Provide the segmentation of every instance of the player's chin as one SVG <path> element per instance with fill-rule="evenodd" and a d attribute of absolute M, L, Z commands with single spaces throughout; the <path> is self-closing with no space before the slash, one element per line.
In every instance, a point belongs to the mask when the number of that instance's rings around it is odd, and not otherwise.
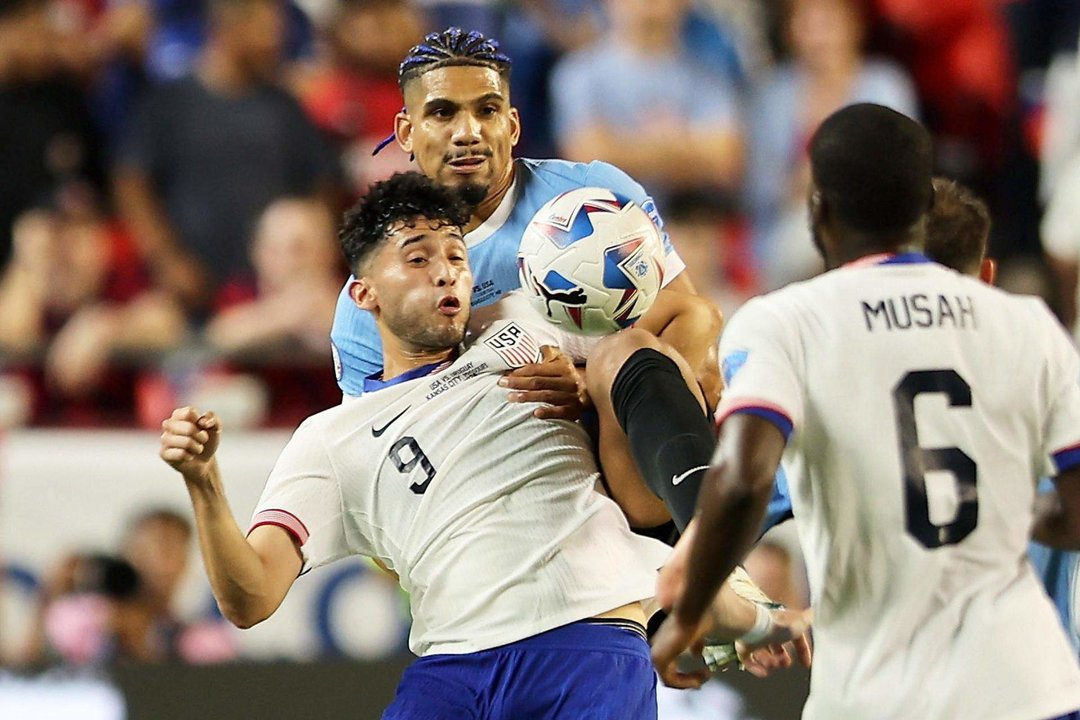
<path fill-rule="evenodd" d="M 427 344 L 434 348 L 446 348 L 455 347 L 463 341 L 466 331 L 467 317 L 464 313 L 453 317 L 444 317 L 437 325 L 428 329 L 427 336 Z"/>

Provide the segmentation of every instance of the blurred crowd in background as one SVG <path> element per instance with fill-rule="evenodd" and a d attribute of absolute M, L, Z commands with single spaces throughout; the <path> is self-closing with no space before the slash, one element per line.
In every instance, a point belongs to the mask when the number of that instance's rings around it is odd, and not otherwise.
<path fill-rule="evenodd" d="M 1067 324 L 1073 324 L 1080 244 L 1080 3 L 1071 0 L 225 0 L 0 0 L 0 427 L 157 427 L 176 404 L 212 405 L 231 428 L 289 427 L 340 400 L 330 357 L 329 332 L 336 299 L 347 273 L 336 239 L 337 217 L 373 182 L 412 165 L 396 144 L 373 156 L 402 105 L 395 74 L 402 56 L 428 31 L 456 24 L 495 36 L 513 60 L 512 98 L 524 121 L 518 155 L 614 162 L 652 193 L 696 286 L 730 314 L 746 298 L 821 271 L 806 230 L 807 143 L 818 123 L 835 109 L 854 100 L 883 103 L 923 120 L 936 137 L 939 172 L 967 184 L 989 202 L 995 220 L 991 251 L 1001 264 L 1001 285 L 1046 297 Z M 226 660 L 237 653 L 230 630 L 216 622 L 184 623 L 174 616 L 174 592 L 191 553 L 192 530 L 184 515 L 153 508 L 132 520 L 122 542 L 108 554 L 72 553 L 43 581 L 32 630 L 13 664 Z M 782 544 L 764 544 L 747 563 L 767 593 L 796 607 L 807 602 L 797 563 Z"/>
<path fill-rule="evenodd" d="M 697 286 L 730 313 L 745 298 L 820 271 L 805 225 L 806 142 L 821 119 L 846 102 L 874 100 L 925 121 L 936 137 L 939 171 L 971 186 L 990 203 L 996 221 L 991 252 L 1001 261 L 1003 285 L 1046 296 L 1071 323 L 1080 243 L 1080 75 L 1076 58 L 1080 5 L 1073 0 L 413 0 L 0 0 L 0 426 L 155 427 L 176 403 L 214 404 L 233 427 L 287 426 L 338 401 L 327 338 L 336 296 L 347 273 L 335 237 L 336 219 L 369 184 L 411 164 L 395 144 L 373 156 L 402 104 L 395 73 L 402 56 L 427 31 L 455 24 L 494 35 L 514 61 L 512 93 L 525 127 L 518 155 L 609 161 L 629 172 L 653 195 Z"/>

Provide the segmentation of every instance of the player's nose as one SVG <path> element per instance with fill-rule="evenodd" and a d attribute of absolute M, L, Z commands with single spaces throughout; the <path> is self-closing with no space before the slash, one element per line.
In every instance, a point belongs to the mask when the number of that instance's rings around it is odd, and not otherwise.
<path fill-rule="evenodd" d="M 461 271 L 456 265 L 445 258 L 430 264 L 434 284 L 438 287 L 452 286 L 456 283 L 460 275 Z"/>
<path fill-rule="evenodd" d="M 481 125 L 479 121 L 473 114 L 466 112 L 462 112 L 457 115 L 453 127 L 452 142 L 456 145 L 471 145 L 479 142 L 481 135 Z"/>

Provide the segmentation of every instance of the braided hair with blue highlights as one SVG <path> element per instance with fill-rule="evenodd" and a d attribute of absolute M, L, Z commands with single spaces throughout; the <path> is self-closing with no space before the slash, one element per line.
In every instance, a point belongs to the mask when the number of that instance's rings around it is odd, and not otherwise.
<path fill-rule="evenodd" d="M 418 44 L 411 49 L 399 66 L 398 75 L 399 86 L 403 91 L 408 82 L 431 70 L 452 66 L 474 66 L 491 68 L 497 72 L 505 83 L 510 79 L 511 59 L 500 51 L 498 41 L 488 38 L 478 31 L 465 31 L 459 27 L 450 27 L 442 31 L 430 33 Z"/>

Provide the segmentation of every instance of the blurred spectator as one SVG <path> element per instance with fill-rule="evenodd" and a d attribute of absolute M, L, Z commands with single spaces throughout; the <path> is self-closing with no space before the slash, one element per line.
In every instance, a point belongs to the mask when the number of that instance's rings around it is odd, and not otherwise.
<path fill-rule="evenodd" d="M 46 582 L 39 600 L 36 622 L 21 662 L 28 665 L 39 665 L 57 662 L 75 665 L 97 664 L 120 658 L 138 660 L 145 659 L 145 650 L 138 641 L 134 629 L 140 625 L 138 606 L 135 599 L 141 579 L 130 564 L 117 557 L 102 554 L 76 553 L 62 559 Z"/>
<path fill-rule="evenodd" d="M 1049 202 L 1057 183 L 1070 159 L 1080 151 L 1080 58 L 1076 33 L 1080 31 L 1080 3 L 1070 3 L 1072 15 L 1066 23 L 1072 31 L 1072 44 L 1059 48 L 1050 61 L 1046 71 L 1044 86 L 1044 116 L 1038 146 L 1040 154 L 1040 177 L 1039 194 L 1043 203 Z"/>
<path fill-rule="evenodd" d="M 122 354 L 143 356 L 176 348 L 185 336 L 185 320 L 178 306 L 162 293 L 151 289 L 122 228 L 102 217 L 92 198 L 68 188 L 52 207 L 32 210 L 21 215 L 14 225 L 14 257 L 0 280 L 0 351 L 11 356 L 43 360 L 44 374 L 40 387 L 38 418 L 61 422 L 103 421 L 118 406 L 131 406 L 131 371 L 109 368 L 108 363 Z"/>
<path fill-rule="evenodd" d="M 515 60 L 512 79 L 514 104 L 522 119 L 522 132 L 517 149 L 518 156 L 541 158 L 558 156 L 556 142 L 551 126 L 551 108 L 549 100 L 549 78 L 558 58 L 593 43 L 601 32 L 602 16 L 595 0 L 520 0 L 506 9 L 500 38 L 504 52 Z"/>
<path fill-rule="evenodd" d="M 153 15 L 152 30 L 147 40 L 146 68 L 152 80 L 163 81 L 182 78 L 196 69 L 211 26 L 214 0 L 143 0 Z M 310 21 L 304 11 L 293 2 L 282 0 L 280 4 L 284 26 L 281 40 L 283 57 L 290 61 L 310 57 L 314 52 L 314 36 Z"/>
<path fill-rule="evenodd" d="M 135 598 L 141 610 L 139 647 L 142 647 L 143 661 L 159 661 L 177 659 L 193 663 L 219 662 L 236 658 L 236 650 L 231 628 L 221 618 L 190 623 L 183 622 L 174 614 L 177 592 L 187 570 L 192 536 L 192 526 L 184 516 L 166 508 L 153 508 L 142 512 L 132 520 L 121 543 L 121 553 L 139 575 L 141 581 Z"/>
<path fill-rule="evenodd" d="M 1080 339 L 1080 330 L 1077 321 L 1080 298 L 1080 284 L 1077 279 L 1080 272 L 1080 153 L 1073 155 L 1062 171 L 1044 215 L 1041 227 L 1041 241 L 1046 254 L 1049 267 L 1054 277 L 1056 292 L 1056 304 L 1059 316 L 1064 324 Z"/>
<path fill-rule="evenodd" d="M 254 275 L 236 275 L 217 296 L 217 312 L 204 328 L 209 352 L 172 358 L 163 371 L 140 385 L 140 420 L 145 427 L 156 427 L 174 406 L 214 404 L 216 411 L 230 427 L 293 427 L 309 415 L 341 402 L 334 375 L 326 370 L 325 359 L 330 352 L 329 333 L 337 298 L 345 276 L 333 218 L 321 203 L 303 198 L 283 198 L 272 203 L 260 217 L 250 247 Z"/>
<path fill-rule="evenodd" d="M 737 186 L 742 170 L 742 147 L 733 93 L 725 78 L 707 71 L 681 47 L 680 33 L 687 13 L 687 0 L 607 0 L 610 28 L 606 39 L 562 59 L 552 76 L 551 93 L 556 135 L 563 154 L 569 160 L 584 161 L 600 159 L 614 164 L 641 181 L 661 205 L 675 193 L 693 192 L 714 195 Z"/>
<path fill-rule="evenodd" d="M 887 62 L 864 58 L 862 51 L 865 23 L 859 0 L 792 0 L 786 23 L 790 60 L 781 65 L 756 93 L 751 112 L 747 194 L 752 217 L 755 252 L 767 290 L 819 273 L 823 265 L 810 240 L 806 206 L 810 177 L 807 143 L 821 121 L 841 106 L 857 102 L 876 102 L 914 117 L 916 113 L 916 99 L 910 80 L 900 68 Z"/>
<path fill-rule="evenodd" d="M 281 199 L 271 204 L 260 218 L 251 246 L 251 257 L 255 272 L 254 283 L 241 281 L 230 284 L 221 300 L 224 307 L 206 326 L 206 336 L 212 346 L 228 355 L 273 349 L 290 353 L 298 349 L 323 358 L 330 352 L 329 334 L 335 306 L 345 275 L 342 271 L 340 251 L 336 240 L 334 219 L 321 203 L 303 199 Z"/>
<path fill-rule="evenodd" d="M 882 34 L 889 54 L 900 59 L 913 75 L 923 106 L 923 119 L 935 137 L 935 151 L 941 172 L 978 188 L 985 188 L 987 174 L 1001 165 L 1005 147 L 1003 142 L 1007 119 L 1015 103 L 1015 74 L 1001 1 L 977 0 L 874 0 L 873 5 L 884 26 Z"/>
<path fill-rule="evenodd" d="M 327 52 L 324 60 L 305 67 L 296 74 L 295 88 L 312 120 L 336 148 L 345 172 L 351 199 L 361 196 L 370 184 L 412 166 L 408 154 L 393 146 L 374 156 L 371 151 L 393 130 L 395 117 L 403 102 L 397 79 L 398 63 L 423 36 L 425 18 L 411 5 L 401 0 L 338 0 L 336 15 L 326 30 Z"/>
<path fill-rule="evenodd" d="M 455 26 L 468 30 L 476 30 L 489 37 L 498 35 L 501 16 L 499 5 L 504 4 L 496 0 L 415 0 L 416 4 L 426 10 L 435 27 L 440 28 Z"/>
<path fill-rule="evenodd" d="M 671 236 L 678 239 L 680 255 L 686 264 L 686 271 L 699 294 L 715 302 L 728 318 L 741 304 L 760 291 L 756 270 L 745 223 L 736 218 L 727 217 L 717 204 L 698 198 L 686 198 L 668 204 L 664 209 L 666 229 Z"/>
<path fill-rule="evenodd" d="M 768 7 L 766 3 L 748 2 L 741 0 L 691 0 L 691 10 L 683 29 L 684 42 L 691 54 L 709 67 L 722 68 L 725 75 L 736 80 L 740 88 L 754 81 L 772 63 L 767 34 Z"/>
<path fill-rule="evenodd" d="M 89 111 L 79 85 L 72 77 L 62 52 L 65 44 L 50 19 L 49 6 L 45 0 L 10 0 L 0 3 L 0 145 L 4 149 L 0 154 L 0 271 L 6 265 L 11 252 L 12 224 L 17 216 L 43 197 L 70 181 L 84 179 L 100 184 L 102 177 L 98 146 Z"/>
<path fill-rule="evenodd" d="M 149 95 L 136 117 L 120 152 L 115 175 L 115 192 L 119 209 L 133 231 L 140 254 L 151 266 L 158 283 L 190 306 L 204 309 L 215 290 L 224 279 L 247 269 L 246 238 L 259 213 L 272 200 L 283 195 L 308 195 L 330 190 L 335 179 L 332 161 L 316 130 L 293 98 L 275 84 L 284 32 L 283 5 L 277 0 L 211 0 L 209 39 L 201 52 L 195 76 L 161 86 Z"/>

